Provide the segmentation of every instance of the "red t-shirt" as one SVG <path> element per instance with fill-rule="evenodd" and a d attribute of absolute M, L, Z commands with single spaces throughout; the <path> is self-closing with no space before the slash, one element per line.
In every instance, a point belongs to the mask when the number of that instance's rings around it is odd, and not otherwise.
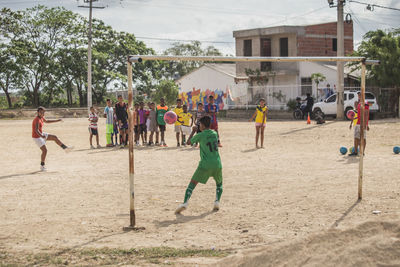
<path fill-rule="evenodd" d="M 32 125 L 32 138 L 38 138 L 42 137 L 40 136 L 36 133 L 36 126 L 37 122 L 39 124 L 38 127 L 39 132 L 43 133 L 42 132 L 42 127 L 44 122 L 44 118 L 41 118 L 38 116 L 33 120 Z"/>
<path fill-rule="evenodd" d="M 361 104 L 359 103 L 357 107 L 357 112 L 358 116 L 357 125 L 360 125 L 361 121 L 360 117 L 361 115 Z M 368 125 L 369 117 L 369 111 L 370 107 L 368 103 L 366 101 L 365 106 L 365 111 L 368 111 L 366 121 L 366 125 Z"/>

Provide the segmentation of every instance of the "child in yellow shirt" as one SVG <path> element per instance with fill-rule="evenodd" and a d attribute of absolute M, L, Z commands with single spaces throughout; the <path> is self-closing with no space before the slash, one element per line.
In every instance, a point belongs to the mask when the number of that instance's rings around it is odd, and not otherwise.
<path fill-rule="evenodd" d="M 266 105 L 265 104 L 265 99 L 261 98 L 255 112 L 249 121 L 252 121 L 255 117 L 256 137 L 256 148 L 259 148 L 258 144 L 258 140 L 261 134 L 261 148 L 263 148 L 264 140 L 264 130 L 266 126 L 266 124 L 268 109 Z"/>

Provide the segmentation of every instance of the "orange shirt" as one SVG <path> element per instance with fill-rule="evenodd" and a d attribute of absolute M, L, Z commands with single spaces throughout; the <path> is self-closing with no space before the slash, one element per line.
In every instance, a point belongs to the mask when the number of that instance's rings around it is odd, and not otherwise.
<path fill-rule="evenodd" d="M 37 122 L 39 124 L 38 127 L 39 132 L 43 133 L 42 132 L 42 127 L 44 122 L 44 118 L 41 118 L 38 116 L 33 120 L 32 125 L 32 138 L 38 138 L 42 137 L 38 135 L 36 131 L 36 126 Z"/>

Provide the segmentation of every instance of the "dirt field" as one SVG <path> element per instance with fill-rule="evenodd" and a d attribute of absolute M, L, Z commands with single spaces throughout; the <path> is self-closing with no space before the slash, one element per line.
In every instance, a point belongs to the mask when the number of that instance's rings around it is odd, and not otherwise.
<path fill-rule="evenodd" d="M 323 125 L 308 125 L 304 122 L 269 122 L 266 131 L 265 149 L 254 150 L 254 123 L 240 122 L 221 122 L 220 128 L 223 147 L 220 151 L 223 166 L 224 186 L 220 212 L 211 212 L 215 195 L 215 183 L 211 179 L 207 185 L 198 185 L 183 216 L 174 216 L 174 210 L 183 199 L 186 186 L 198 163 L 200 149 L 176 148 L 172 126 L 167 129 L 167 148 L 154 148 L 140 147 L 135 150 L 135 184 L 137 225 L 147 229 L 137 232 L 123 232 L 121 228 L 129 224 L 128 149 L 89 149 L 87 119 L 66 119 L 61 123 L 45 125 L 45 132 L 56 134 L 65 144 L 74 146 L 74 151 L 67 154 L 53 143 L 48 143 L 47 172 L 39 173 L 40 151 L 31 138 L 31 120 L 0 121 L 0 198 L 0 262 L 6 263 L 24 253 L 65 253 L 69 250 L 104 247 L 121 249 L 163 247 L 186 249 L 220 250 L 233 254 L 244 249 L 265 246 L 269 249 L 289 243 L 304 244 L 311 235 L 335 232 L 351 238 L 340 242 L 340 246 L 351 244 L 352 236 L 345 231 L 355 231 L 353 237 L 360 237 L 356 232 L 360 224 L 371 221 L 378 223 L 392 222 L 396 245 L 400 242 L 399 224 L 400 220 L 400 193 L 399 189 L 400 155 L 393 155 L 393 145 L 400 145 L 400 120 L 371 121 L 365 158 L 364 199 L 357 203 L 358 158 L 339 155 L 339 146 L 351 147 L 353 132 L 348 130 L 348 122 L 329 122 Z M 204 258 L 195 256 L 176 260 L 190 265 L 219 262 L 219 257 Z M 286 257 L 275 257 L 277 265 L 288 263 L 296 253 L 287 253 Z M 105 144 L 105 123 L 102 119 L 99 125 L 101 145 Z M 235 259 L 239 254 L 228 257 L 231 265 L 246 264 Z M 400 264 L 400 251 L 397 256 L 390 262 Z M 329 259 L 317 254 L 323 263 Z M 292 259 L 295 266 L 301 262 Z M 378 209 L 381 214 L 372 214 Z"/>

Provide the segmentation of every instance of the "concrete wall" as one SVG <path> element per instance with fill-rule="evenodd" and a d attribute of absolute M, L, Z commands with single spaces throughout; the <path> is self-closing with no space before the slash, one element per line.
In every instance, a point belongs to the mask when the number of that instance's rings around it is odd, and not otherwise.
<path fill-rule="evenodd" d="M 297 38 L 298 56 L 336 56 L 337 52 L 332 50 L 332 39 L 337 37 L 337 26 L 336 22 L 321 24 L 305 26 L 305 30 L 304 34 L 299 34 Z M 353 52 L 353 23 L 344 23 L 344 28 L 345 56 Z"/>
<path fill-rule="evenodd" d="M 288 50 L 289 56 L 297 56 L 297 40 L 296 33 L 280 33 L 273 35 L 265 35 L 251 36 L 240 38 L 236 38 L 236 56 L 244 56 L 244 40 L 252 40 L 252 56 L 261 56 L 261 38 L 271 38 L 271 56 L 276 57 L 280 56 L 280 38 L 288 38 Z M 245 69 L 251 69 L 253 70 L 261 68 L 261 62 L 238 62 L 236 66 L 236 74 L 238 77 L 245 76 Z M 273 62 L 272 65 L 272 69 L 281 71 L 285 70 L 289 70 L 291 71 L 296 70 L 291 63 L 277 63 Z"/>
<path fill-rule="evenodd" d="M 197 108 L 197 103 L 201 102 L 205 104 L 205 100 L 209 95 L 213 95 L 217 104 L 219 105 L 220 109 L 227 109 L 229 104 L 229 89 L 234 88 L 235 84 L 234 77 L 228 75 L 206 66 L 204 66 L 178 80 L 177 82 L 179 89 L 179 95 L 183 102 L 189 106 L 189 110 Z"/>

